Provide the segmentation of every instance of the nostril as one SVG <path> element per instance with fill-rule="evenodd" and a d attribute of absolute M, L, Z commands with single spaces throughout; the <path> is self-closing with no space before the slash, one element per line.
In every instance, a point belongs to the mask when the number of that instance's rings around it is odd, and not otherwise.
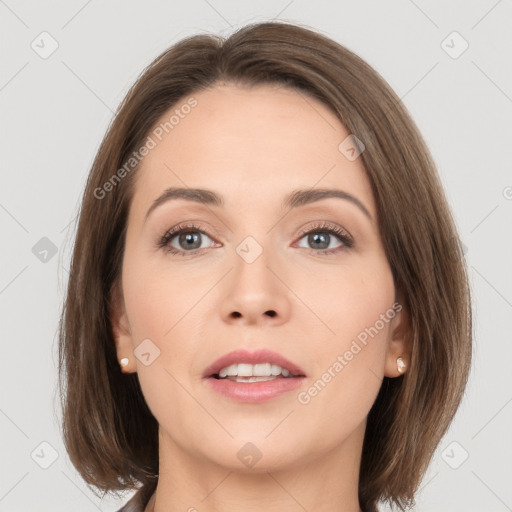
<path fill-rule="evenodd" d="M 270 310 L 265 313 L 272 317 L 274 317 L 276 314 L 274 310 Z"/>

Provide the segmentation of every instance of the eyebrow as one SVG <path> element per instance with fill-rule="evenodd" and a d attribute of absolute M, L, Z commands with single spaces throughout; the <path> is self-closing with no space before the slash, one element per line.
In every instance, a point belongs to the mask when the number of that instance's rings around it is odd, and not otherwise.
<path fill-rule="evenodd" d="M 357 207 L 371 220 L 373 220 L 371 214 L 361 201 L 349 193 L 338 189 L 322 188 L 324 189 L 316 189 L 296 190 L 285 197 L 282 205 L 284 208 L 293 209 L 328 198 L 337 198 L 347 200 Z M 182 199 L 210 206 L 220 207 L 224 206 L 224 201 L 222 197 L 212 190 L 197 188 L 182 188 L 172 187 L 167 189 L 152 203 L 145 216 L 145 221 L 157 207 L 171 200 Z"/>

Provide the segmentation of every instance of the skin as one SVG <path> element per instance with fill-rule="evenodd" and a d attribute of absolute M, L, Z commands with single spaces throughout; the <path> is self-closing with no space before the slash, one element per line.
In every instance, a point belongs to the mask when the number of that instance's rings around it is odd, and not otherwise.
<path fill-rule="evenodd" d="M 384 376 L 398 377 L 396 357 L 409 361 L 405 336 L 406 310 L 400 310 L 324 388 L 306 404 L 299 403 L 297 393 L 308 389 L 351 345 L 356 336 L 399 301 L 379 232 L 374 198 L 360 158 L 350 162 L 337 148 L 349 134 L 331 110 L 316 100 L 284 87 L 259 86 L 251 89 L 224 83 L 193 95 L 199 103 L 141 162 L 129 215 L 122 274 L 122 293 L 116 299 L 112 318 L 118 358 L 130 358 L 123 372 L 137 372 L 145 398 L 159 425 L 159 484 L 146 510 L 220 512 L 242 511 L 332 511 L 359 512 L 358 477 L 367 415 L 377 395 Z M 238 403 L 215 393 L 203 381 L 202 372 L 213 360 L 237 348 L 268 348 L 280 353 L 304 369 L 307 377 L 303 387 L 261 404 Z M 164 233 L 177 224 L 189 221 L 200 224 L 202 245 L 199 254 L 171 255 L 155 245 Z M 282 199 L 294 189 L 339 188 L 357 197 L 371 213 L 372 220 L 348 200 L 331 197 L 293 210 L 281 208 Z M 206 187 L 224 196 L 225 206 L 206 206 L 182 199 L 170 201 L 156 208 L 144 223 L 144 216 L 154 200 L 168 187 Z M 333 234 L 328 247 L 340 251 L 326 256 L 300 232 L 314 228 L 317 221 L 327 221 L 348 231 L 355 241 L 349 249 Z M 160 355 L 147 367 L 132 354 L 135 348 L 147 337 L 160 349 Z M 263 253 L 249 265 L 235 250 L 250 235 L 263 247 Z M 236 454 L 248 441 L 254 444 L 263 456 L 251 469 L 242 464 Z M 175 236 L 172 247 L 186 253 L 187 247 Z"/>

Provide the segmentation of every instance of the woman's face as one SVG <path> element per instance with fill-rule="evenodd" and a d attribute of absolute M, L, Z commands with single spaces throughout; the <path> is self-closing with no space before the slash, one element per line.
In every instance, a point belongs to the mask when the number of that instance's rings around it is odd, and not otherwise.
<path fill-rule="evenodd" d="M 260 457 L 254 470 L 268 470 L 313 460 L 329 452 L 361 447 L 367 415 L 379 391 L 383 376 L 397 377 L 396 358 L 402 354 L 402 339 L 396 334 L 402 313 L 392 310 L 396 299 L 393 280 L 377 226 L 376 207 L 361 159 L 350 148 L 349 134 L 331 111 L 318 101 L 290 89 L 265 86 L 249 89 L 225 84 L 193 95 L 195 106 L 186 109 L 187 97 L 160 119 L 163 124 L 178 110 L 172 122 L 152 132 L 153 146 L 139 168 L 129 215 L 122 272 L 123 314 L 114 321 L 118 356 L 131 358 L 126 371 L 137 371 L 145 400 L 158 421 L 165 446 L 240 471 Z M 296 365 L 304 376 L 283 385 L 283 377 L 253 383 L 205 376 L 206 369 L 219 358 L 237 349 L 273 351 Z M 170 188 L 207 189 L 221 198 L 221 203 L 195 201 L 180 197 L 162 201 L 146 216 L 156 199 Z M 338 197 L 311 195 L 321 189 L 344 191 Z M 181 225 L 189 234 L 176 234 L 162 241 L 166 232 Z M 236 367 L 242 373 L 250 366 Z"/>

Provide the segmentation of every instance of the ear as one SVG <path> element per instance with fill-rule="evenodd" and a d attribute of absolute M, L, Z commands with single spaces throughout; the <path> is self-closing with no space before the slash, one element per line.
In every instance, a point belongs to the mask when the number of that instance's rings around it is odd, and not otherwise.
<path fill-rule="evenodd" d="M 115 283 L 110 291 L 109 310 L 109 316 L 115 343 L 117 357 L 122 373 L 128 373 L 135 372 L 137 367 L 133 351 L 133 343 L 131 331 L 126 313 L 122 289 L 121 284 Z"/>
<path fill-rule="evenodd" d="M 398 377 L 406 372 L 410 366 L 411 356 L 411 344 L 410 315 L 406 307 L 402 294 L 397 294 L 397 299 L 393 306 L 394 315 L 390 322 L 390 338 L 386 355 L 385 368 L 384 375 L 391 378 Z M 397 359 L 401 358 L 405 366 L 399 371 Z"/>

